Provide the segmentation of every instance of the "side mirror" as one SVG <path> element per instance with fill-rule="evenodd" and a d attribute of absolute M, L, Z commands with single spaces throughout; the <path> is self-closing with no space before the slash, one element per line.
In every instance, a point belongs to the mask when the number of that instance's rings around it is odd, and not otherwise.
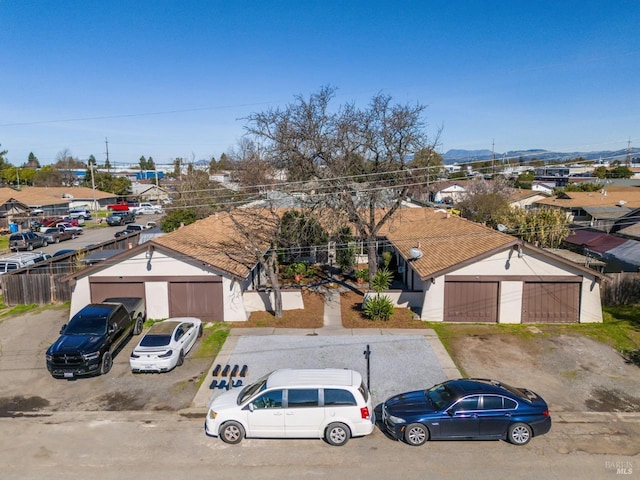
<path fill-rule="evenodd" d="M 452 417 L 455 415 L 455 411 L 453 409 L 449 409 L 446 411 L 449 416 Z"/>
<path fill-rule="evenodd" d="M 63 324 L 63 326 L 61 328 L 59 333 L 62 334 L 63 332 L 67 326 L 67 324 Z"/>
<path fill-rule="evenodd" d="M 253 404 L 254 403 L 250 403 L 249 402 L 248 407 L 251 412 L 253 412 L 255 408 Z"/>
<path fill-rule="evenodd" d="M 110 334 L 114 333 L 117 329 L 117 327 L 116 323 L 113 323 L 109 328 L 108 333 Z"/>

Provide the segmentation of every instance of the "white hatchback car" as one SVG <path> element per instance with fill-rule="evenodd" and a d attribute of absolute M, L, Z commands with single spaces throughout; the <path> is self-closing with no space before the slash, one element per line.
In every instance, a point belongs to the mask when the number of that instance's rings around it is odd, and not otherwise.
<path fill-rule="evenodd" d="M 371 397 L 363 382 L 361 374 L 355 371 L 346 369 L 282 369 L 269 373 L 254 383 L 241 389 L 234 389 L 215 398 L 210 405 L 205 424 L 205 433 L 210 436 L 220 436 L 225 443 L 237 444 L 245 437 L 272 438 L 323 438 L 331 445 L 342 446 L 352 437 L 364 436 L 372 433 L 375 423 Z"/>
<path fill-rule="evenodd" d="M 132 372 L 165 372 L 183 364 L 185 355 L 191 350 L 196 341 L 203 334 L 203 327 L 200 319 L 191 317 L 175 317 L 153 324 L 149 330 L 141 339 L 130 355 L 130 365 Z"/>

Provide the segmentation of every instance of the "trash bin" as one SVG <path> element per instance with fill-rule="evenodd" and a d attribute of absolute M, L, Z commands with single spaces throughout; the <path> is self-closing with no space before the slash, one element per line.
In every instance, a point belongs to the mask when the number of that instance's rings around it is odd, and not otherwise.
<path fill-rule="evenodd" d="M 17 233 L 18 231 L 18 224 L 16 223 L 10 223 L 9 225 L 11 234 L 12 233 Z"/>

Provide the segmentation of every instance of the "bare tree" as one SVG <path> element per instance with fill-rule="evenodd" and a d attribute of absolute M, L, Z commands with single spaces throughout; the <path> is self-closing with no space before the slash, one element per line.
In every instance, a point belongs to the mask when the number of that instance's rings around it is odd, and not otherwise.
<path fill-rule="evenodd" d="M 280 238 L 281 218 L 277 211 L 273 209 L 250 209 L 231 209 L 227 212 L 235 227 L 236 236 L 224 246 L 228 251 L 243 252 L 260 264 L 268 278 L 273 295 L 274 309 L 274 315 L 278 318 L 282 317 L 283 308 L 281 290 L 279 282 L 279 265 L 277 255 L 278 239 Z"/>
<path fill-rule="evenodd" d="M 285 170 L 289 181 L 308 182 L 291 187 L 309 194 L 315 202 L 332 212 L 335 231 L 346 222 L 351 223 L 367 247 L 370 279 L 377 271 L 376 240 L 380 229 L 399 208 L 410 186 L 421 181 L 410 167 L 412 155 L 424 148 L 434 150 L 438 136 L 431 143 L 425 132 L 426 124 L 423 119 L 425 107 L 421 105 L 392 105 L 390 96 L 379 94 L 373 97 L 368 107 L 362 110 L 350 103 L 333 110 L 330 105 L 336 91 L 333 87 L 324 87 L 307 99 L 300 96 L 295 97 L 295 101 L 283 108 L 249 115 L 246 129 L 264 148 L 264 155 L 275 167 Z"/>
<path fill-rule="evenodd" d="M 259 149 L 256 143 L 245 137 L 238 142 L 237 148 L 230 152 L 229 155 L 235 165 L 235 169 L 231 172 L 233 181 L 244 187 L 244 192 L 251 195 L 262 193 L 265 188 L 274 183 L 274 170 L 273 165 L 262 157 Z"/>

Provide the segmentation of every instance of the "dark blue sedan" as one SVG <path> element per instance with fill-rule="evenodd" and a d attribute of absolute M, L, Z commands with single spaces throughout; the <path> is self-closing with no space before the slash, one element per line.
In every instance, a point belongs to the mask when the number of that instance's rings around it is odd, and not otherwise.
<path fill-rule="evenodd" d="M 533 437 L 547 433 L 551 427 L 551 419 L 546 402 L 537 394 L 525 388 L 515 388 L 497 381 L 482 379 L 459 379 L 445 382 L 424 390 L 403 393 L 392 397 L 385 401 L 382 408 L 382 421 L 387 432 L 397 440 L 403 440 L 413 446 L 423 445 L 427 440 L 504 439 L 516 445 L 525 445 Z"/>

